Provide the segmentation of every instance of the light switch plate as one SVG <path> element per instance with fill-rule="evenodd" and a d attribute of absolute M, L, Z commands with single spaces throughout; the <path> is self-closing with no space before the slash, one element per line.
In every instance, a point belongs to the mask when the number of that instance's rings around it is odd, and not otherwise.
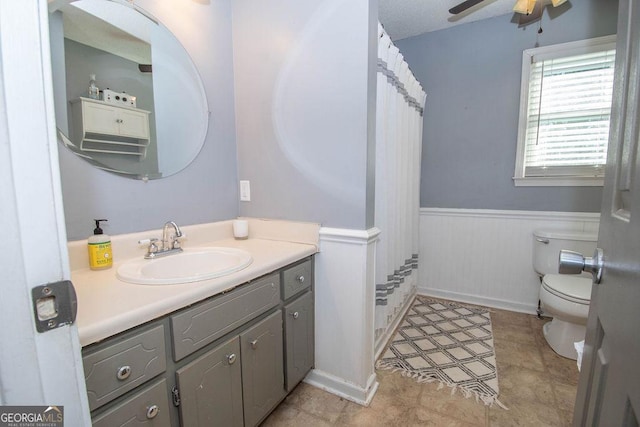
<path fill-rule="evenodd" d="M 250 201 L 250 181 L 246 180 L 241 180 L 240 183 L 240 201 Z"/>

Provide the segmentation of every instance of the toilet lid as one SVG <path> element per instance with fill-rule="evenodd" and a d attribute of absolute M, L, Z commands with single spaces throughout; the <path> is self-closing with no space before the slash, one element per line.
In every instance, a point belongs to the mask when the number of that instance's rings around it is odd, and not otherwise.
<path fill-rule="evenodd" d="M 589 304 L 590 301 L 592 280 L 584 277 L 570 275 L 548 274 L 543 277 L 543 286 L 550 292 L 562 298 L 574 300 L 582 303 Z"/>

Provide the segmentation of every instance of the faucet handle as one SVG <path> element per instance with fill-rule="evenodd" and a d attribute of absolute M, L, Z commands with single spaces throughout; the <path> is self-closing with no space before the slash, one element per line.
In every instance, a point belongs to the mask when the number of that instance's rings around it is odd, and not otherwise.
<path fill-rule="evenodd" d="M 156 238 L 150 238 L 148 239 L 143 239 L 138 241 L 138 244 L 143 245 L 148 245 L 147 251 L 147 255 L 157 253 L 159 248 L 158 247 L 156 243 L 160 240 Z"/>
<path fill-rule="evenodd" d="M 143 239 L 138 241 L 138 244 L 143 245 L 148 245 L 153 244 L 159 241 L 159 239 L 155 238 L 151 238 L 147 239 Z"/>
<path fill-rule="evenodd" d="M 177 249 L 180 248 L 180 244 L 181 244 L 180 240 L 186 237 L 186 233 L 182 232 L 181 231 L 180 235 L 173 235 L 172 238 L 171 242 L 172 246 L 173 249 Z"/>

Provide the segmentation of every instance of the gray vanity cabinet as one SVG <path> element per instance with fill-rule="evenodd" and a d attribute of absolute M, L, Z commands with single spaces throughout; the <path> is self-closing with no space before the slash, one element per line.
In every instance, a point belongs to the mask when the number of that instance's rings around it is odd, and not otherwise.
<path fill-rule="evenodd" d="M 243 404 L 239 338 L 237 336 L 229 341 L 213 349 L 176 371 L 177 384 L 180 390 L 181 401 L 179 408 L 181 422 L 182 426 L 197 427 L 211 427 L 215 426 L 228 427 L 243 427 Z"/>
<path fill-rule="evenodd" d="M 242 377 L 244 404 L 245 425 L 254 426 L 266 416 L 281 400 L 285 396 L 284 383 L 283 350 L 283 337 L 282 318 L 280 312 L 275 312 L 240 335 L 242 360 Z"/>
<path fill-rule="evenodd" d="M 233 426 L 255 426 L 278 404 L 285 394 L 284 388 L 282 319 L 279 312 L 275 312 L 255 325 L 223 344 L 213 349 L 176 371 L 177 384 L 180 391 L 180 415 L 181 425 L 186 427 Z"/>
<path fill-rule="evenodd" d="M 138 425 L 149 427 L 237 427 L 258 425 L 306 375 L 314 364 L 313 260 L 309 257 L 266 275 L 90 346 L 83 348 L 83 360 L 90 407 L 94 426 L 105 427 Z"/>
<path fill-rule="evenodd" d="M 288 304 L 283 308 L 283 312 L 285 321 L 286 351 L 286 391 L 290 392 L 306 375 L 312 369 L 314 362 L 314 314 L 312 293 L 309 292 Z"/>

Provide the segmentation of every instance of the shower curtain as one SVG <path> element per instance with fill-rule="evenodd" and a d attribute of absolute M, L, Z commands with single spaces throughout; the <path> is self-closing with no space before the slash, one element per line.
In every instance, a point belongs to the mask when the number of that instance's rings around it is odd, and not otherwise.
<path fill-rule="evenodd" d="M 426 95 L 396 47 L 380 24 L 378 24 L 379 41 L 378 50 L 377 78 L 375 206 L 375 226 L 381 230 L 380 238 L 377 244 L 375 281 L 376 285 L 375 334 L 376 352 L 382 347 L 393 327 L 417 288 L 417 275 L 419 240 L 419 194 L 422 133 L 422 116 Z"/>

